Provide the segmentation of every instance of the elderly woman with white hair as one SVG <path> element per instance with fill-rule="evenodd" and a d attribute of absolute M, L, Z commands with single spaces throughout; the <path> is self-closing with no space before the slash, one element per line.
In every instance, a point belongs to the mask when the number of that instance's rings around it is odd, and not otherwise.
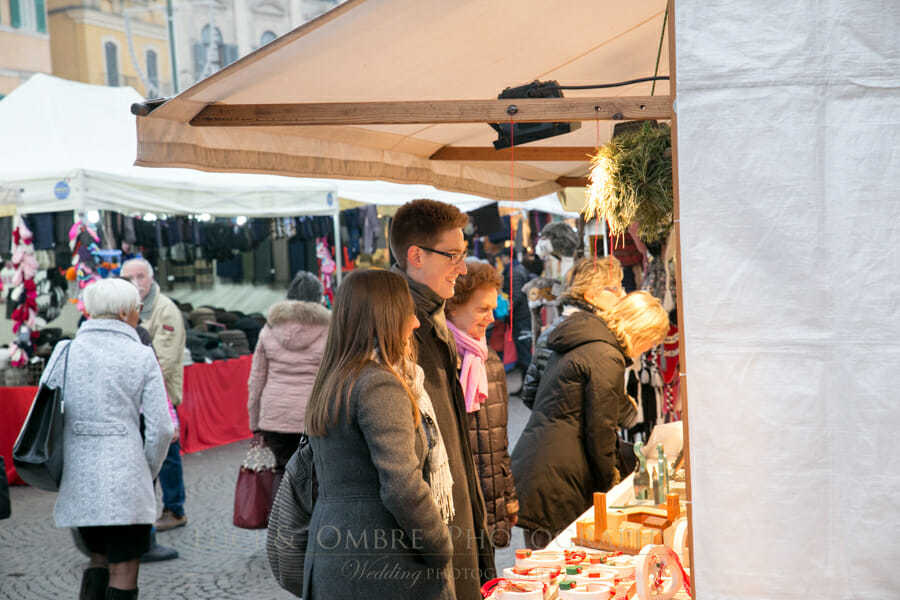
<path fill-rule="evenodd" d="M 42 383 L 64 387 L 63 473 L 54 513 L 56 527 L 77 527 L 91 555 L 91 561 L 83 576 L 80 595 L 82 599 L 134 599 L 138 597 L 137 580 L 140 556 L 149 548 L 151 526 L 157 516 L 153 481 L 166 455 L 174 430 L 168 410 L 162 374 L 152 349 L 142 344 L 135 329 L 142 308 L 136 287 L 124 280 L 109 279 L 93 283 L 84 290 L 84 304 L 91 318 L 81 326 L 74 340 L 58 344 L 42 377 Z"/>

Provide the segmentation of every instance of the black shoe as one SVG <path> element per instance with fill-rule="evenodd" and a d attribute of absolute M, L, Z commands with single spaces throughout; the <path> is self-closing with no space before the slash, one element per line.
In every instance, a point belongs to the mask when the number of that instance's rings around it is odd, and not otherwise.
<path fill-rule="evenodd" d="M 107 567 L 90 567 L 83 572 L 79 600 L 104 600 L 106 597 L 106 592 L 109 580 L 109 571 Z"/>
<path fill-rule="evenodd" d="M 132 590 L 123 590 L 116 588 L 108 587 L 106 593 L 105 600 L 137 600 L 138 596 L 138 589 L 136 588 Z"/>
<path fill-rule="evenodd" d="M 165 561 L 175 559 L 179 557 L 178 551 L 172 548 L 153 543 L 147 552 L 142 555 L 140 559 L 140 563 L 148 563 Z"/>

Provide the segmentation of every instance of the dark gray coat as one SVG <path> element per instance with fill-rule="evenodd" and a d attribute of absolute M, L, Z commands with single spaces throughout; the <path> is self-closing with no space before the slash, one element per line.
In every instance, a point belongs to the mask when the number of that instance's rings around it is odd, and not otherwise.
<path fill-rule="evenodd" d="M 478 470 L 486 507 L 487 523 L 495 546 L 506 547 L 510 544 L 511 520 L 518 510 L 518 506 L 508 450 L 508 398 L 504 365 L 495 351 L 490 350 L 486 364 L 488 380 L 488 398 L 477 411 L 469 414 L 469 428 L 470 442 Z"/>
<path fill-rule="evenodd" d="M 426 440 L 422 428 L 414 426 L 408 398 L 398 378 L 373 362 L 364 368 L 354 383 L 349 401 L 349 410 L 325 437 L 310 437 L 318 483 L 318 494 L 310 525 L 304 577 L 303 599 L 354 600 L 361 598 L 398 599 L 454 599 L 452 579 L 448 569 L 452 551 L 448 527 L 443 523 L 423 474 Z"/>
<path fill-rule="evenodd" d="M 593 313 L 578 311 L 561 322 L 549 336 L 548 347 L 553 351 L 541 380 L 531 416 L 512 454 L 512 469 L 520 504 L 519 525 L 529 529 L 545 529 L 555 536 L 591 505 L 593 491 L 608 491 L 619 477 L 616 468 L 616 442 L 620 408 L 625 403 L 624 372 L 628 359 L 615 337 L 602 319 Z"/>
<path fill-rule="evenodd" d="M 416 315 L 421 324 L 414 334 L 417 343 L 418 361 L 425 375 L 425 388 L 434 406 L 435 414 L 446 448 L 453 481 L 454 519 L 450 522 L 454 548 L 453 564 L 457 597 L 461 600 L 481 600 L 480 584 L 496 576 L 493 554 L 494 550 L 487 530 L 485 506 L 468 436 L 468 420 L 463 392 L 458 377 L 458 360 L 454 341 L 445 324 L 442 332 L 436 319 L 443 320 L 444 301 L 428 287 L 407 278 L 416 307 Z"/>

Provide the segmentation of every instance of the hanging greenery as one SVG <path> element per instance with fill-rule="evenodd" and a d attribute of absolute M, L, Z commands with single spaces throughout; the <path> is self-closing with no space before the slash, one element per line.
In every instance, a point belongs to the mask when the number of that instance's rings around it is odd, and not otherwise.
<path fill-rule="evenodd" d="M 645 242 L 653 242 L 665 238 L 673 222 L 673 190 L 670 127 L 663 124 L 656 126 L 645 122 L 641 127 L 617 135 L 598 151 L 593 159 L 590 175 L 589 196 L 585 211 L 585 218 L 598 217 L 609 221 L 611 235 L 620 235 L 634 222 L 639 223 L 639 236 Z"/>

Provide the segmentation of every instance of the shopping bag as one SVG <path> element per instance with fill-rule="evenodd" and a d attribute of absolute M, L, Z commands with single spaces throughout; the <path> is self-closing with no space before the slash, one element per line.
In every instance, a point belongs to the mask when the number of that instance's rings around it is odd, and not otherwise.
<path fill-rule="evenodd" d="M 254 438 L 251 442 L 250 448 L 240 468 L 235 491 L 233 515 L 233 525 L 246 529 L 259 529 L 266 528 L 274 496 L 281 478 L 282 474 L 275 469 L 276 462 L 273 452 L 258 438 Z"/>
<path fill-rule="evenodd" d="M 309 535 L 309 527 L 318 491 L 311 447 L 307 436 L 302 434 L 298 448 L 285 467 L 284 477 L 276 493 L 269 519 L 266 546 L 270 567 L 275 578 L 281 587 L 298 597 L 302 596 L 305 558 Z"/>
<path fill-rule="evenodd" d="M 0 456 L 0 519 L 5 519 L 10 517 L 11 513 L 11 507 L 8 483 L 6 475 L 4 460 L 3 456 Z"/>
<path fill-rule="evenodd" d="M 70 342 L 64 349 L 65 357 L 62 387 L 52 388 L 42 382 L 13 448 L 13 464 L 19 476 L 29 485 L 47 491 L 58 491 L 63 469 L 63 424 L 65 382 Z"/>

